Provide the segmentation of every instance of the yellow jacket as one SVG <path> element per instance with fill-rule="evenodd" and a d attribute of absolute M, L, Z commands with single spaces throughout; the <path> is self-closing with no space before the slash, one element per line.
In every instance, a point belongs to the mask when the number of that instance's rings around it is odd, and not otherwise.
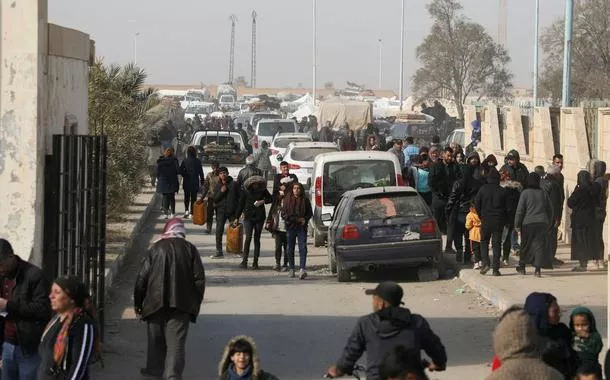
<path fill-rule="evenodd" d="M 469 240 L 476 242 L 481 242 L 481 220 L 476 212 L 471 211 L 467 214 L 465 226 L 469 233 Z"/>

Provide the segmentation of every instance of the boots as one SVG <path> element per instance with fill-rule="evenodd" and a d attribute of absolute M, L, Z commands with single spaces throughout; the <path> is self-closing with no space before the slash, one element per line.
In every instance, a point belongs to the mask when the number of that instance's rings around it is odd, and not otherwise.
<path fill-rule="evenodd" d="M 252 268 L 253 270 L 257 270 L 259 269 L 258 262 L 258 257 L 255 257 L 252 264 Z"/>
<path fill-rule="evenodd" d="M 247 269 L 248 261 L 248 257 L 246 256 L 244 256 L 239 266 L 242 269 Z"/>

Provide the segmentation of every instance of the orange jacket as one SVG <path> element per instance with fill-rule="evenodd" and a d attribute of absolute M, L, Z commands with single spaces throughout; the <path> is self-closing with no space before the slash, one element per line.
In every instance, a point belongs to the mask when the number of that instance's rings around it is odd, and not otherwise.
<path fill-rule="evenodd" d="M 478 215 L 475 211 L 470 211 L 466 217 L 466 221 L 465 226 L 469 233 L 469 240 L 476 242 L 481 242 L 481 221 Z"/>

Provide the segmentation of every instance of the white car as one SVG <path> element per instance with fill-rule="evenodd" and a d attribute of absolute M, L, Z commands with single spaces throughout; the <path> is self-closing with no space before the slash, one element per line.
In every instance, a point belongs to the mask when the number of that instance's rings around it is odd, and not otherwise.
<path fill-rule="evenodd" d="M 466 142 L 465 141 L 465 129 L 455 129 L 448 135 L 445 141 L 446 146 L 450 146 L 452 142 L 453 143 L 458 143 L 461 147 L 465 147 Z"/>
<path fill-rule="evenodd" d="M 321 142 L 310 142 L 293 142 L 289 144 L 284 155 L 276 158 L 285 161 L 289 164 L 289 169 L 291 173 L 296 175 L 300 183 L 307 189 L 311 186 L 314 161 L 318 155 L 326 153 L 339 152 L 340 148 L 335 143 Z"/>
<path fill-rule="evenodd" d="M 286 149 L 290 143 L 295 142 L 312 142 L 313 140 L 311 133 L 282 133 L 276 136 L 275 136 L 270 146 L 271 155 L 270 159 L 273 170 L 277 172 L 279 169 L 279 164 L 282 160 L 277 158 L 284 156 Z"/>
<path fill-rule="evenodd" d="M 258 152 L 263 141 L 267 141 L 270 146 L 275 134 L 279 131 L 282 133 L 298 133 L 298 125 L 291 119 L 262 119 L 256 124 L 254 136 L 252 145 L 254 152 Z"/>
<path fill-rule="evenodd" d="M 198 158 L 206 165 L 212 161 L 217 161 L 222 166 L 233 164 L 234 165 L 243 165 L 248 154 L 245 144 L 239 132 L 214 130 L 208 131 L 199 131 L 194 134 L 189 145 L 196 148 Z"/>
<path fill-rule="evenodd" d="M 186 123 L 191 123 L 194 119 L 197 114 L 203 122 L 207 116 L 213 109 L 213 103 L 208 103 L 198 102 L 200 103 L 188 105 L 185 110 L 184 115 L 184 119 Z"/>

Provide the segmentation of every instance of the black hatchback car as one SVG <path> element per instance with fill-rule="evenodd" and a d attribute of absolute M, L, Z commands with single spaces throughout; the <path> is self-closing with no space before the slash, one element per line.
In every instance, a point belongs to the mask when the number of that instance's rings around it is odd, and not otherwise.
<path fill-rule="evenodd" d="M 436 279 L 444 272 L 441 245 L 441 236 L 436 221 L 426 203 L 413 188 L 393 186 L 361 189 L 350 191 L 343 194 L 334 210 L 334 215 L 324 214 L 321 220 L 332 220 L 328 233 L 328 251 L 329 265 L 333 274 L 337 273 L 338 281 L 343 282 L 350 281 L 352 271 L 372 271 L 385 268 L 417 267 L 420 280 Z"/>

